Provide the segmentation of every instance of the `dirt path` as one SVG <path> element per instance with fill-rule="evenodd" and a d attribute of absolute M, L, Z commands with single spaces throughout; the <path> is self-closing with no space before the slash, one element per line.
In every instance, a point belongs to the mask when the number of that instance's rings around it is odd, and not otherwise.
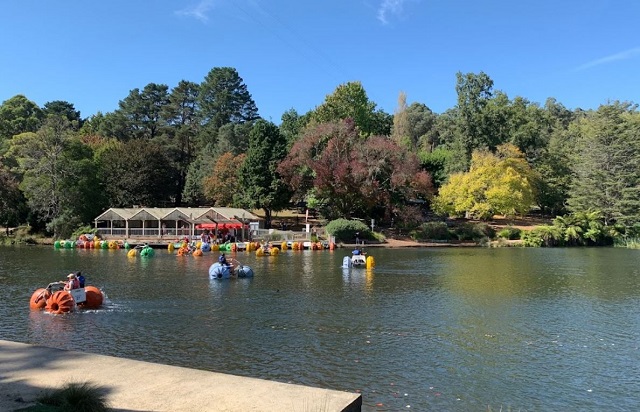
<path fill-rule="evenodd" d="M 397 248 L 420 247 L 450 247 L 477 246 L 477 243 L 471 242 L 460 243 L 440 242 L 420 242 L 403 239 L 387 238 L 383 243 L 365 243 L 363 247 L 368 248 L 380 247 L 385 248 Z M 341 244 L 342 247 L 347 248 L 354 248 L 356 244 Z"/>

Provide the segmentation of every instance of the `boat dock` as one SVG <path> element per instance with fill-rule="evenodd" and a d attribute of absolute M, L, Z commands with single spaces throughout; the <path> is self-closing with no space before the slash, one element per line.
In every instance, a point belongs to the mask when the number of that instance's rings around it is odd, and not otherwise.
<path fill-rule="evenodd" d="M 33 405 L 37 397 L 51 389 L 59 389 L 70 383 L 90 383 L 105 392 L 110 409 L 117 411 L 155 411 L 178 412 L 213 411 L 258 411 L 265 412 L 298 411 L 361 412 L 362 399 L 360 394 L 276 382 L 166 365 L 80 352 L 63 350 L 8 341 L 0 340 L 0 410 L 11 411 Z"/>

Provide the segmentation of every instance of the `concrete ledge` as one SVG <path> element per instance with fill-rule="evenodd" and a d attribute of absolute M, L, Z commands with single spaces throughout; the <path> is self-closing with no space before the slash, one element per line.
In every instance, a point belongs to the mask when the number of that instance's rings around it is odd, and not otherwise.
<path fill-rule="evenodd" d="M 125 411 L 243 411 L 280 412 L 284 411 L 355 412 L 361 411 L 362 399 L 359 394 L 288 384 L 205 371 L 92 354 L 50 348 L 0 340 L 0 410 L 9 411 L 28 406 L 45 390 L 59 388 L 65 384 L 89 382 L 105 391 L 109 405 L 115 411 Z"/>

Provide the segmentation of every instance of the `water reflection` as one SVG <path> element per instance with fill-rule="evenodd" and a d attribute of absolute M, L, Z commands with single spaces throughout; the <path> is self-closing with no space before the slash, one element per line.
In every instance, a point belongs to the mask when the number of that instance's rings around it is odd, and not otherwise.
<path fill-rule="evenodd" d="M 368 294 L 371 294 L 373 290 L 374 274 L 374 269 L 364 268 L 342 268 L 342 277 L 345 287 L 352 288 L 363 291 Z"/>
<path fill-rule="evenodd" d="M 76 322 L 69 320 L 70 317 L 79 315 L 76 313 L 72 313 L 61 315 L 52 315 L 43 311 L 31 311 L 29 314 L 29 330 L 32 339 L 38 342 L 42 342 L 54 347 L 69 347 L 71 344 L 71 337 L 76 333 Z"/>
<path fill-rule="evenodd" d="M 640 403 L 640 376 L 631 372 L 640 362 L 638 339 L 640 335 L 640 253 L 618 249 L 413 249 L 391 250 L 369 248 L 376 259 L 376 269 L 341 269 L 342 257 L 350 251 L 283 251 L 279 256 L 259 258 L 247 252 L 231 256 L 254 269 L 254 279 L 209 280 L 208 269 L 218 255 L 211 253 L 200 258 L 180 257 L 159 249 L 154 257 L 127 259 L 125 251 L 81 250 L 53 250 L 46 248 L 1 248 L 0 338 L 255 377 L 351 391 L 362 391 L 366 410 L 446 410 L 478 410 L 503 406 L 516 410 L 594 410 L 615 407 L 628 410 Z M 75 269 L 84 271 L 89 282 L 103 289 L 108 295 L 107 305 L 100 310 L 59 316 L 25 310 L 33 290 Z"/>

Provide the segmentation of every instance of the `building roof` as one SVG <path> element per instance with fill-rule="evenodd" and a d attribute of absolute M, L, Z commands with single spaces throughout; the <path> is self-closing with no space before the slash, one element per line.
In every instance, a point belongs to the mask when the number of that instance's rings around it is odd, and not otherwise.
<path fill-rule="evenodd" d="M 137 208 L 110 208 L 94 219 L 96 221 L 123 220 L 183 220 L 195 223 L 200 223 L 235 220 L 240 221 L 257 221 L 262 219 L 244 209 L 239 208 L 217 207 L 184 207 L 166 208 L 144 207 Z"/>

